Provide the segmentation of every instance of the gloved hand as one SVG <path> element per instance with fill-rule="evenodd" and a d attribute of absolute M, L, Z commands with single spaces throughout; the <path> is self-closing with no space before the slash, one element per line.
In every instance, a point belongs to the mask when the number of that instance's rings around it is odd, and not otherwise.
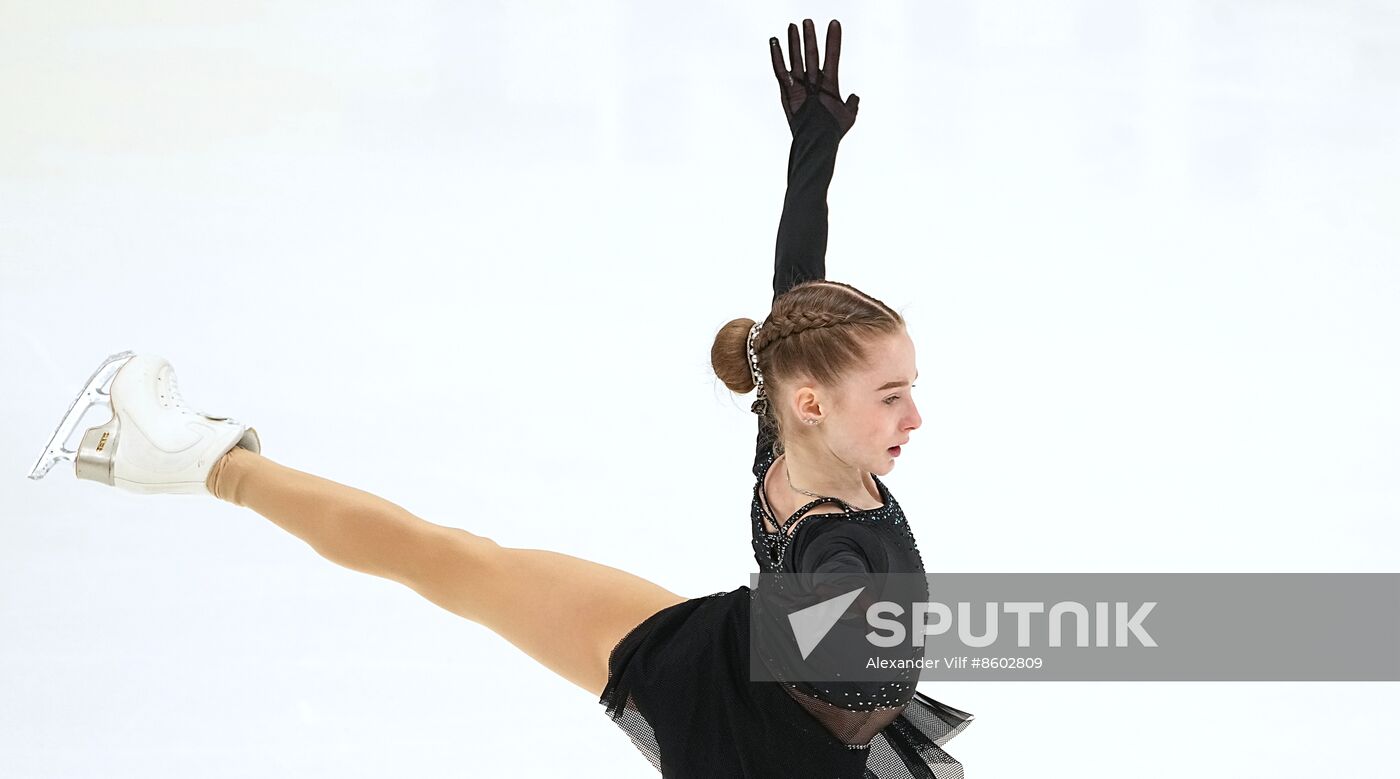
<path fill-rule="evenodd" d="M 828 26 L 824 67 L 819 64 L 815 28 L 812 19 L 803 19 L 805 66 L 799 52 L 799 39 L 797 25 L 790 24 L 788 30 L 788 42 L 791 70 L 785 69 L 779 39 L 770 37 L 770 51 L 774 73 L 778 80 L 783 107 L 791 129 L 794 116 L 806 101 L 814 96 L 835 119 L 843 136 L 854 123 L 860 98 L 853 93 L 844 102 L 839 95 L 838 73 L 841 39 L 840 23 L 833 19 Z"/>

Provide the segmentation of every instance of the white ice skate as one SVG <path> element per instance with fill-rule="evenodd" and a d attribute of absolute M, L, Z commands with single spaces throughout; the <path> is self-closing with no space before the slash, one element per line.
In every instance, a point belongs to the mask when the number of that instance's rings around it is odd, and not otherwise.
<path fill-rule="evenodd" d="M 230 418 L 212 416 L 186 408 L 180 396 L 173 367 L 162 357 L 125 351 L 108 357 L 93 374 L 68 411 L 28 477 L 40 480 L 58 461 L 74 461 L 76 476 L 140 494 L 210 494 L 205 482 L 210 471 L 223 455 L 237 446 L 259 454 L 261 444 L 255 430 Z M 67 448 L 69 439 L 89 409 L 101 406 L 111 411 L 110 421 L 85 431 L 76 450 Z"/>

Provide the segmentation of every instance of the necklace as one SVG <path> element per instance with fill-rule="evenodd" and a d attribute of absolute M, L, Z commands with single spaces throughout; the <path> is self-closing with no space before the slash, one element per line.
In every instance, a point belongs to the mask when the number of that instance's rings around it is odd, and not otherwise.
<path fill-rule="evenodd" d="M 841 504 L 841 510 L 846 511 L 851 511 L 851 504 L 835 496 L 825 495 L 818 495 L 818 493 L 808 491 L 797 486 L 792 485 L 792 472 L 787 469 L 787 460 L 783 460 L 783 475 L 787 477 L 788 487 L 797 492 L 814 497 L 829 497 L 833 500 L 840 500 Z"/>
<path fill-rule="evenodd" d="M 815 498 L 831 498 L 839 501 L 846 506 L 850 505 L 842 499 L 831 496 L 825 496 L 795 487 L 791 481 L 790 473 L 785 460 L 784 465 L 784 472 L 790 488 L 796 491 Z"/>
<path fill-rule="evenodd" d="M 795 487 L 791 481 L 790 472 L 784 462 L 784 471 L 790 488 L 798 492 L 817 498 L 830 497 L 821 495 Z"/>

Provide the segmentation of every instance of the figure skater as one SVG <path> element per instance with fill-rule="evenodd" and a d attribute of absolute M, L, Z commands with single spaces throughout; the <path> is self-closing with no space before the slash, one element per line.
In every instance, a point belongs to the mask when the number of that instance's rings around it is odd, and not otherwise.
<path fill-rule="evenodd" d="M 843 686 L 749 679 L 750 587 L 689 599 L 625 571 L 552 551 L 506 547 L 468 530 L 433 524 L 378 496 L 285 466 L 263 456 L 258 432 L 239 421 L 191 410 L 183 403 L 171 364 L 154 355 L 123 352 L 105 360 L 79 395 L 30 475 L 37 480 L 59 461 L 73 461 L 77 477 L 144 494 L 208 494 L 261 514 L 340 566 L 402 583 L 430 601 L 495 632 L 547 667 L 598 697 L 605 710 L 664 777 L 902 779 L 962 776 L 962 766 L 940 748 L 973 718 L 914 690 L 907 671 L 885 683 L 851 682 Z M 758 391 L 752 408 L 759 418 L 751 523 L 753 551 L 762 572 L 923 573 L 922 561 L 899 506 L 882 481 L 921 420 L 909 391 L 916 374 L 913 346 L 898 312 L 849 285 L 825 280 L 827 194 L 839 141 L 854 123 L 859 98 L 841 99 L 837 75 L 841 36 L 839 22 L 828 25 L 825 66 L 819 65 L 815 28 L 808 19 L 802 53 L 796 25 L 788 25 L 789 69 L 775 37 L 768 44 L 792 136 L 787 189 L 777 240 L 772 309 L 762 323 L 733 319 L 716 334 L 711 357 L 717 375 L 734 392 Z M 111 407 L 111 421 L 85 431 L 76 451 L 65 446 L 83 416 L 94 404 Z"/>

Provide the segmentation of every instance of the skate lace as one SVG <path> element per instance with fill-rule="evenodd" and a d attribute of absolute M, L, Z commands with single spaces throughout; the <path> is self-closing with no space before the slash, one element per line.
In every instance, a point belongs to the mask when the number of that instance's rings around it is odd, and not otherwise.
<path fill-rule="evenodd" d="M 169 387 L 169 393 L 177 409 L 184 414 L 197 416 L 216 421 L 226 421 L 238 424 L 236 420 L 227 417 L 223 417 L 192 409 L 186 405 L 180 392 L 176 374 L 173 369 L 167 372 Z"/>
<path fill-rule="evenodd" d="M 165 371 L 166 383 L 166 391 L 167 395 L 172 402 L 175 409 L 182 414 L 189 415 L 204 415 L 187 406 L 181 394 L 176 373 L 173 369 Z"/>
<path fill-rule="evenodd" d="M 186 413 L 192 412 L 186 405 L 180 392 L 175 371 L 171 370 L 166 372 L 168 383 L 168 392 L 176 408 Z"/>

